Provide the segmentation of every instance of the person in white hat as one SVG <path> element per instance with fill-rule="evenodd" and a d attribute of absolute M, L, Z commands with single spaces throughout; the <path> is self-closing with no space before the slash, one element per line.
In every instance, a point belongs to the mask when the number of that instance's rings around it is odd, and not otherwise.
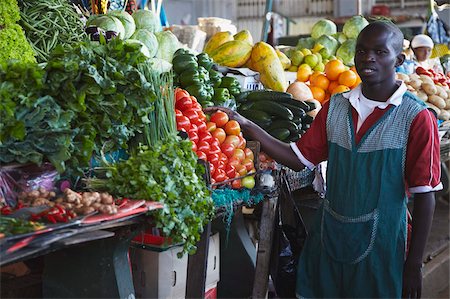
<path fill-rule="evenodd" d="M 433 69 L 436 72 L 443 72 L 443 69 L 440 63 L 439 58 L 430 58 L 431 54 L 434 44 L 432 40 L 429 36 L 422 34 L 414 36 L 411 42 L 411 47 L 414 53 L 415 68 L 419 67 L 419 66 L 424 68 L 427 70 Z"/>

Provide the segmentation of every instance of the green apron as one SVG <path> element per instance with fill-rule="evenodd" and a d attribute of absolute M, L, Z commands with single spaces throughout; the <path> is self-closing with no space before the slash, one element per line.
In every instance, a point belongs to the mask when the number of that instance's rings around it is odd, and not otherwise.
<path fill-rule="evenodd" d="M 402 276 L 405 254 L 407 225 L 404 169 L 409 130 L 414 117 L 427 106 L 423 103 L 409 93 L 405 93 L 401 104 L 388 110 L 365 134 L 356 145 L 350 102 L 340 94 L 331 100 L 327 120 L 328 155 L 327 178 L 327 195 L 317 214 L 316 218 L 299 260 L 297 280 L 297 297 L 305 298 L 400 298 L 402 289 Z"/>

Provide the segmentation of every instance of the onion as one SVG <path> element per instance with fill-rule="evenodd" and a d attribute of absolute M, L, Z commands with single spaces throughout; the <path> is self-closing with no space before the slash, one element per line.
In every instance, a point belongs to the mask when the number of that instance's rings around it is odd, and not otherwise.
<path fill-rule="evenodd" d="M 296 81 L 289 85 L 287 92 L 291 94 L 295 100 L 301 101 L 305 101 L 311 99 L 313 99 L 313 95 L 311 91 L 308 86 L 304 83 L 299 81 Z"/>

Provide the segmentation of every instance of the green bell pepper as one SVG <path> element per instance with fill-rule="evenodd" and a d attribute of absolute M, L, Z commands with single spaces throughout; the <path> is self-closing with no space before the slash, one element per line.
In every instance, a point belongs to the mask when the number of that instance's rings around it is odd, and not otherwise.
<path fill-rule="evenodd" d="M 178 49 L 176 52 L 175 50 L 174 57 L 175 57 L 179 55 L 185 54 L 189 53 L 189 51 L 183 48 Z"/>
<path fill-rule="evenodd" d="M 201 83 L 202 83 L 200 79 L 198 70 L 196 69 L 188 69 L 181 73 L 178 78 L 181 85 L 184 88 L 191 85 L 196 84 L 201 85 Z"/>
<path fill-rule="evenodd" d="M 234 95 L 239 94 L 241 91 L 241 87 L 237 79 L 233 77 L 227 77 L 227 76 L 222 78 L 222 81 L 219 87 L 223 88 L 227 88 L 233 96 Z"/>
<path fill-rule="evenodd" d="M 204 83 L 209 83 L 210 80 L 209 73 L 204 67 L 200 66 L 198 68 L 199 76 L 200 80 Z"/>
<path fill-rule="evenodd" d="M 201 53 L 197 55 L 198 64 L 203 67 L 207 70 L 210 71 L 214 63 L 212 59 L 210 58 L 208 54 L 205 53 Z"/>
<path fill-rule="evenodd" d="M 214 87 L 219 87 L 222 81 L 222 77 L 221 73 L 212 69 L 209 72 L 210 83 L 213 84 Z"/>
<path fill-rule="evenodd" d="M 213 99 L 212 99 L 215 104 L 221 104 L 225 103 L 229 98 L 230 100 L 230 94 L 227 88 L 214 88 L 214 94 Z"/>
<path fill-rule="evenodd" d="M 185 86 L 185 90 L 191 95 L 197 98 L 197 99 L 200 103 L 204 101 L 208 101 L 210 100 L 210 96 L 208 91 L 205 87 L 205 85 L 198 83 L 190 85 L 186 87 Z"/>
<path fill-rule="evenodd" d="M 191 54 L 181 54 L 175 57 L 174 57 L 172 62 L 175 73 L 180 74 L 186 70 L 196 69 L 198 68 L 198 64 L 195 56 Z"/>

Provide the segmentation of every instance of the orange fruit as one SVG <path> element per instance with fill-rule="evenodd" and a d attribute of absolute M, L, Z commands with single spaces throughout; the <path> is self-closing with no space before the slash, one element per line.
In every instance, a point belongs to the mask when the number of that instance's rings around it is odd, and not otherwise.
<path fill-rule="evenodd" d="M 325 66 L 325 73 L 328 79 L 331 80 L 337 80 L 340 74 L 345 71 L 345 66 L 342 62 L 342 61 L 335 59 L 337 60 L 330 60 Z"/>
<path fill-rule="evenodd" d="M 321 103 L 324 102 L 325 98 L 325 92 L 322 88 L 315 86 L 309 86 L 310 89 L 313 95 L 313 98 L 317 100 Z"/>
<path fill-rule="evenodd" d="M 340 85 L 344 85 L 350 87 L 354 85 L 356 83 L 357 79 L 357 74 L 355 73 L 351 70 L 346 70 L 339 75 L 338 80 L 338 81 Z"/>
<path fill-rule="evenodd" d="M 309 79 L 311 83 L 314 79 L 316 77 L 324 73 L 319 71 L 315 71 L 310 75 Z"/>
<path fill-rule="evenodd" d="M 310 78 L 311 85 L 314 86 L 319 87 L 324 90 L 328 90 L 327 89 L 330 83 L 329 79 L 323 74 L 319 74 L 312 78 Z"/>
<path fill-rule="evenodd" d="M 359 85 L 362 81 L 360 77 L 357 75 L 357 78 L 355 84 L 349 88 L 353 89 Z"/>
<path fill-rule="evenodd" d="M 351 89 L 347 86 L 343 85 L 339 85 L 333 89 L 331 93 L 332 94 L 341 93 L 349 90 Z"/>
<path fill-rule="evenodd" d="M 312 68 L 307 65 L 303 67 L 299 67 L 297 71 L 297 80 L 301 82 L 306 82 L 308 81 L 310 76 L 312 73 Z"/>
<path fill-rule="evenodd" d="M 357 74 L 356 68 L 354 65 L 350 67 L 350 71 L 351 70 Z"/>
<path fill-rule="evenodd" d="M 327 91 L 331 93 L 335 87 L 336 88 L 339 84 L 338 81 L 330 81 L 330 83 L 327 89 Z"/>

